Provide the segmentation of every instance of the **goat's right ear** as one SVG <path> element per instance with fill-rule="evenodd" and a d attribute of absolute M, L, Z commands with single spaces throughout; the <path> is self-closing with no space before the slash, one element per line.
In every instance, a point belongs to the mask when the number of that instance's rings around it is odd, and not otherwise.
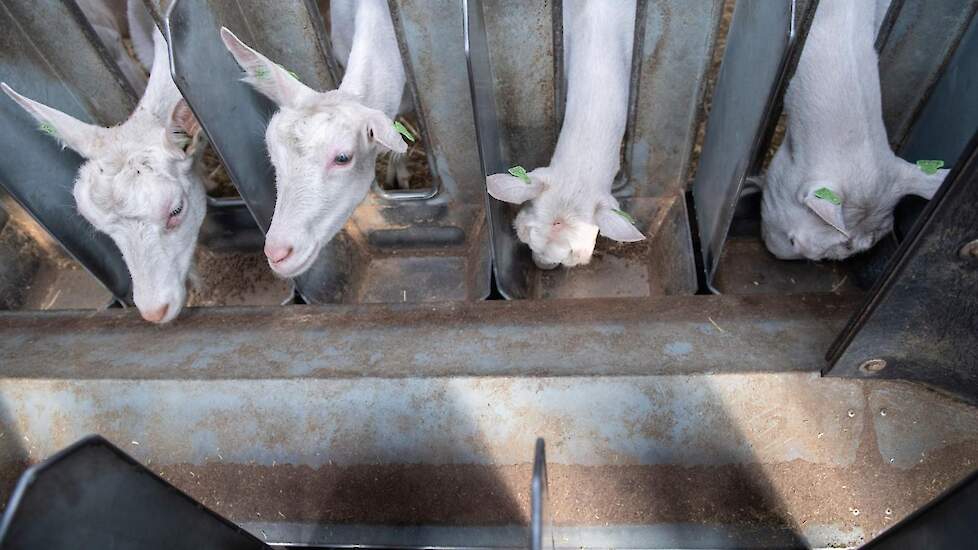
<path fill-rule="evenodd" d="M 91 158 L 97 154 L 103 146 L 107 129 L 83 122 L 60 111 L 27 98 L 17 93 L 5 83 L 0 83 L 0 88 L 10 97 L 39 122 L 41 131 L 50 135 L 59 141 L 63 147 L 70 148 L 86 158 Z"/>
<path fill-rule="evenodd" d="M 395 128 L 393 120 L 385 115 L 382 111 L 371 109 L 366 122 L 366 128 L 368 140 L 374 141 L 383 147 L 397 154 L 402 154 L 406 153 L 408 147 L 401 135 Z"/>
<path fill-rule="evenodd" d="M 185 99 L 180 99 L 173 108 L 166 132 L 166 140 L 178 153 L 187 157 L 192 156 L 196 151 L 199 145 L 201 133 L 201 128 Z"/>
<path fill-rule="evenodd" d="M 239 39 L 226 27 L 222 27 L 220 31 L 221 39 L 238 64 L 245 71 L 246 76 L 243 80 L 251 85 L 258 91 L 280 106 L 293 106 L 297 104 L 302 96 L 313 91 L 280 66 L 248 46 Z"/>
<path fill-rule="evenodd" d="M 487 177 L 487 190 L 490 195 L 498 200 L 509 203 L 515 204 L 519 204 L 535 198 L 543 191 L 543 184 L 539 179 L 529 176 L 529 183 L 520 178 L 507 174 L 495 174 Z"/>

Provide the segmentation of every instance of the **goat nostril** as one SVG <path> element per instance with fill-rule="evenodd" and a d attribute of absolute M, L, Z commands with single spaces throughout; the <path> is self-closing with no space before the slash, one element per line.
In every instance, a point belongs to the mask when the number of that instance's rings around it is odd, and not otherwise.
<path fill-rule="evenodd" d="M 293 251 L 293 247 L 289 246 L 266 246 L 264 250 L 266 257 L 273 263 L 279 263 L 290 257 Z"/>
<path fill-rule="evenodd" d="M 142 311 L 140 312 L 143 318 L 147 321 L 158 323 L 162 321 L 165 317 L 168 310 L 168 305 L 164 305 L 158 309 L 152 310 Z"/>

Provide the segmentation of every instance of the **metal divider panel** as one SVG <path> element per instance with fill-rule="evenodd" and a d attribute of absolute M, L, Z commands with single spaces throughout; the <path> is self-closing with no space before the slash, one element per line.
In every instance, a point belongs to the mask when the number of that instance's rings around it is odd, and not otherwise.
<path fill-rule="evenodd" d="M 267 550 L 271 548 L 231 522 L 211 511 L 155 474 L 100 436 L 95 435 L 85 438 L 30 469 L 22 476 L 0 525 L 0 545 L 7 550 L 40 549 L 53 550 L 111 548 L 118 550 L 149 550 L 181 548 L 205 548 L 217 550 Z"/>
<path fill-rule="evenodd" d="M 548 482 L 545 443 L 544 438 L 537 438 L 535 446 L 534 460 L 531 483 L 531 505 L 530 550 L 543 550 L 547 548 L 553 549 L 555 545 L 555 537 L 552 514 L 549 503 L 549 486 Z"/>
<path fill-rule="evenodd" d="M 727 44 L 714 93 L 699 164 L 692 190 L 695 202 L 705 270 L 708 282 L 712 280 L 718 263 L 742 185 L 763 152 L 769 127 L 777 117 L 781 98 L 802 47 L 818 1 L 784 0 L 776 3 L 763 0 L 739 0 L 736 5 L 727 39 Z"/>
<path fill-rule="evenodd" d="M 423 201 L 400 202 L 396 208 L 387 208 L 384 217 L 397 225 L 399 219 L 409 220 L 408 227 L 400 231 L 375 231 L 370 237 L 371 244 L 401 243 L 405 246 L 425 246 L 436 251 L 425 259 L 420 252 L 418 258 L 419 271 L 409 265 L 395 268 L 391 275 L 426 287 L 414 290 L 425 300 L 484 299 L 490 292 L 491 256 L 485 210 L 485 187 L 479 156 L 466 61 L 462 3 L 455 0 L 435 0 L 424 2 L 388 0 L 407 79 L 407 93 L 411 94 L 427 152 L 429 167 L 438 194 Z M 435 258 L 437 249 L 464 248 L 461 261 L 446 257 L 443 263 Z M 460 275 L 464 289 L 458 289 Z M 428 275 L 420 271 L 432 270 Z"/>
<path fill-rule="evenodd" d="M 266 125 L 278 107 L 241 80 L 242 72 L 219 38 L 219 28 L 225 25 L 252 47 L 296 73 L 301 80 L 315 89 L 324 90 L 335 88 L 333 73 L 327 61 L 329 53 L 318 12 L 302 1 L 285 3 L 269 0 L 242 0 L 231 3 L 214 0 L 173 0 L 167 14 L 167 32 L 174 80 L 191 107 L 225 166 L 229 175 L 262 231 L 267 233 L 274 211 L 275 199 L 274 170 L 268 158 L 264 137 Z M 337 270 L 337 258 L 345 255 L 343 238 L 339 236 L 324 248 L 312 269 L 295 280 L 299 292 L 310 302 L 329 302 L 338 300 L 345 274 Z"/>
<path fill-rule="evenodd" d="M 892 8 L 896 13 L 891 25 L 881 37 L 880 50 L 880 70 L 883 116 L 891 144 L 897 149 L 903 149 L 918 118 L 927 116 L 920 111 L 925 104 L 930 105 L 929 96 L 937 91 L 936 86 L 947 69 L 947 61 L 962 41 L 978 11 L 978 0 L 946 0 L 939 2 L 928 0 L 894 0 Z M 970 136 L 955 135 L 959 150 Z"/>
<path fill-rule="evenodd" d="M 907 138 L 900 155 L 909 160 L 940 159 L 953 168 L 941 188 L 928 205 L 872 290 L 867 300 L 850 321 L 829 352 L 830 366 L 825 374 L 833 376 L 899 378 L 920 381 L 954 394 L 972 403 L 978 403 L 978 376 L 974 369 L 975 335 L 978 330 L 978 301 L 974 292 L 978 285 L 978 236 L 974 222 L 978 217 L 978 110 L 974 100 L 978 87 L 978 24 L 974 21 L 954 53 Z"/>
<path fill-rule="evenodd" d="M 409 85 L 427 138 L 433 174 L 440 182 L 440 194 L 443 198 L 470 204 L 483 204 L 484 178 L 481 172 L 478 154 L 464 47 L 462 9 L 458 0 L 433 0 L 422 2 L 403 0 L 388 0 L 405 65 Z"/>
<path fill-rule="evenodd" d="M 485 175 L 505 172 L 513 164 L 524 165 L 528 170 L 548 164 L 556 140 L 559 118 L 563 112 L 561 87 L 556 85 L 561 57 L 553 55 L 562 42 L 561 0 L 554 0 L 535 5 L 505 0 L 466 0 L 464 25 L 474 111 L 479 135 L 478 143 L 482 170 L 479 180 L 487 207 L 493 254 L 493 267 L 499 291 L 508 299 L 527 298 L 532 261 L 528 249 L 517 241 L 512 224 L 519 208 L 490 198 L 485 191 Z"/>
<path fill-rule="evenodd" d="M 22 95 L 63 111 L 85 122 L 108 126 L 124 121 L 136 105 L 135 94 L 111 59 L 74 2 L 36 2 L 28 0 L 5 0 L 0 6 L 0 79 Z M 61 148 L 55 139 L 39 131 L 35 119 L 4 94 L 0 96 L 0 183 L 72 256 L 119 300 L 131 303 L 131 279 L 120 252 L 108 236 L 98 232 L 78 213 L 73 195 L 73 183 L 83 159 L 73 151 Z"/>
<path fill-rule="evenodd" d="M 683 191 L 688 171 L 689 159 L 696 136 L 698 115 L 702 101 L 702 93 L 716 38 L 715 34 L 723 7 L 723 0 L 708 0 L 693 2 L 682 0 L 653 1 L 639 0 L 638 11 L 640 19 L 636 27 L 636 44 L 634 52 L 630 116 L 625 141 L 625 167 L 627 171 L 627 194 L 643 197 L 667 195 Z"/>
<path fill-rule="evenodd" d="M 944 69 L 913 126 L 906 137 L 900 151 L 902 157 L 912 162 L 923 159 L 941 159 L 948 166 L 954 166 L 962 156 L 969 138 L 978 126 L 978 47 L 978 17 L 972 17 L 970 25 L 947 62 L 940 64 Z"/>

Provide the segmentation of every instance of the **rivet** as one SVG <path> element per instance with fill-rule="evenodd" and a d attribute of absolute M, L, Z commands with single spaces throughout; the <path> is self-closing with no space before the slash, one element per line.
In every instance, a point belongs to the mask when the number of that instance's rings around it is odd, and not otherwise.
<path fill-rule="evenodd" d="M 866 374 L 873 374 L 877 373 L 881 371 L 887 366 L 887 362 L 883 359 L 876 358 L 878 359 L 871 359 L 864 362 L 858 367 L 860 371 Z"/>
<path fill-rule="evenodd" d="M 978 259 L 978 238 L 964 245 L 959 251 L 959 255 L 962 259 L 971 260 Z"/>

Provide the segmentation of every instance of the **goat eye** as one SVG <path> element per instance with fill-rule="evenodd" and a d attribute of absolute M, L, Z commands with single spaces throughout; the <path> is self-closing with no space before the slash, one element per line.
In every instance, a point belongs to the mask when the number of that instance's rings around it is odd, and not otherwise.
<path fill-rule="evenodd" d="M 172 229 L 179 225 L 180 220 L 179 215 L 183 212 L 184 208 L 184 202 L 182 199 L 179 204 L 175 208 L 169 212 L 168 218 L 166 222 L 166 229 Z"/>
<path fill-rule="evenodd" d="M 334 162 L 339 165 L 348 164 L 351 160 L 351 156 L 345 153 L 340 153 L 334 158 Z"/>
<path fill-rule="evenodd" d="M 790 246 L 794 247 L 795 245 L 795 239 L 793 238 L 789 238 L 789 240 Z"/>

